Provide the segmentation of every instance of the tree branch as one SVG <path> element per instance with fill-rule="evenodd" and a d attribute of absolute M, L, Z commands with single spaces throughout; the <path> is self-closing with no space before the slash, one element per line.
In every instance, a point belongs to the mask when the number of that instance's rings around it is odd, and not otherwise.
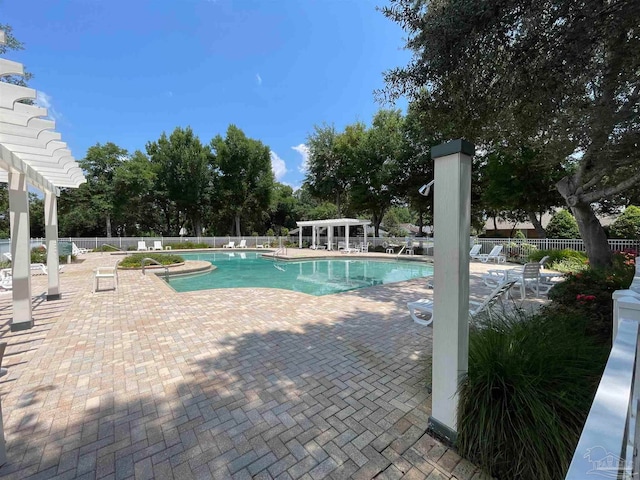
<path fill-rule="evenodd" d="M 590 192 L 587 194 L 583 194 L 579 196 L 580 201 L 588 203 L 592 203 L 599 200 L 619 193 L 633 186 L 640 181 L 640 172 L 630 177 L 614 186 L 600 190 Z"/>

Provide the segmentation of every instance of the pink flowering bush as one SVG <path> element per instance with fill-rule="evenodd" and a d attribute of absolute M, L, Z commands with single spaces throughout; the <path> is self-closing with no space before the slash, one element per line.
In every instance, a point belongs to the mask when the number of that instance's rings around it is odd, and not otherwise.
<path fill-rule="evenodd" d="M 590 267 L 583 271 L 569 274 L 566 277 L 565 281 L 555 286 L 549 293 L 549 297 L 552 301 L 551 305 L 547 307 L 547 312 L 565 314 L 572 311 L 585 316 L 588 320 L 587 332 L 605 343 L 610 341 L 612 329 L 613 303 L 612 296 L 614 291 L 628 288 L 634 276 L 636 252 L 632 251 L 614 252 L 613 259 L 613 267 L 606 269 L 602 269 Z"/>

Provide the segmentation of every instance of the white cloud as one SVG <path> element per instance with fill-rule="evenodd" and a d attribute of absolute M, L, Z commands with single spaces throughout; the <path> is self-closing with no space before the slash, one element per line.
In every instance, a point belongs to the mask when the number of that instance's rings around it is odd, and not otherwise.
<path fill-rule="evenodd" d="M 256 79 L 259 86 L 263 85 L 262 84 L 262 79 L 260 75 L 258 74 L 256 74 Z"/>
<path fill-rule="evenodd" d="M 298 168 L 301 173 L 306 173 L 308 169 L 309 149 L 305 144 L 300 144 L 291 148 L 299 153 L 302 157 L 301 163 Z"/>
<path fill-rule="evenodd" d="M 270 152 L 272 170 L 277 181 L 281 181 L 280 180 L 288 171 L 286 167 L 285 161 L 278 156 L 275 152 L 271 151 Z"/>
<path fill-rule="evenodd" d="M 37 94 L 35 102 L 37 106 L 43 107 L 47 109 L 48 117 L 54 120 L 58 120 L 62 118 L 62 114 L 56 111 L 53 105 L 51 96 L 42 91 L 37 91 Z"/>

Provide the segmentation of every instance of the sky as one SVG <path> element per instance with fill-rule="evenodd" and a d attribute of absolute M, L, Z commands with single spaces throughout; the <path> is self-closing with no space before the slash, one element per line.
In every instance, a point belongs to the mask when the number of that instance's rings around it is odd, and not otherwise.
<path fill-rule="evenodd" d="M 204 144 L 219 134 L 224 136 L 230 123 L 242 129 L 247 136 L 261 141 L 271 149 L 272 166 L 276 179 L 297 189 L 302 184 L 307 153 L 306 142 L 315 125 L 333 124 L 338 131 L 357 120 L 369 125 L 375 112 L 386 106 L 376 102 L 373 91 L 384 87 L 383 71 L 407 64 L 411 56 L 403 47 L 406 36 L 400 27 L 375 9 L 389 0 L 65 0 L 0 0 L 0 23 L 12 25 L 14 36 L 24 44 L 25 50 L 9 52 L 5 58 L 20 62 L 35 76 L 28 85 L 38 91 L 38 103 L 46 108 L 76 159 L 83 159 L 88 148 L 98 143 L 112 142 L 132 153 L 178 127 L 191 127 Z M 394 107 L 406 110 L 406 103 L 401 99 Z"/>

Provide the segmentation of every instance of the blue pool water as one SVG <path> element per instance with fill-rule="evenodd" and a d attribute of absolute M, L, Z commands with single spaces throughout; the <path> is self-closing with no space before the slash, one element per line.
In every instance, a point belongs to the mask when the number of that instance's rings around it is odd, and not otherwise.
<path fill-rule="evenodd" d="M 354 258 L 290 261 L 286 262 L 263 258 L 260 252 L 219 252 L 207 253 L 180 254 L 187 260 L 201 260 L 210 262 L 218 268 L 208 273 L 181 277 L 169 278 L 169 283 L 176 291 L 181 292 L 220 288 L 261 287 L 286 289 L 319 296 L 329 294 L 432 275 L 433 271 L 432 265 L 420 262 L 363 260 Z"/>

